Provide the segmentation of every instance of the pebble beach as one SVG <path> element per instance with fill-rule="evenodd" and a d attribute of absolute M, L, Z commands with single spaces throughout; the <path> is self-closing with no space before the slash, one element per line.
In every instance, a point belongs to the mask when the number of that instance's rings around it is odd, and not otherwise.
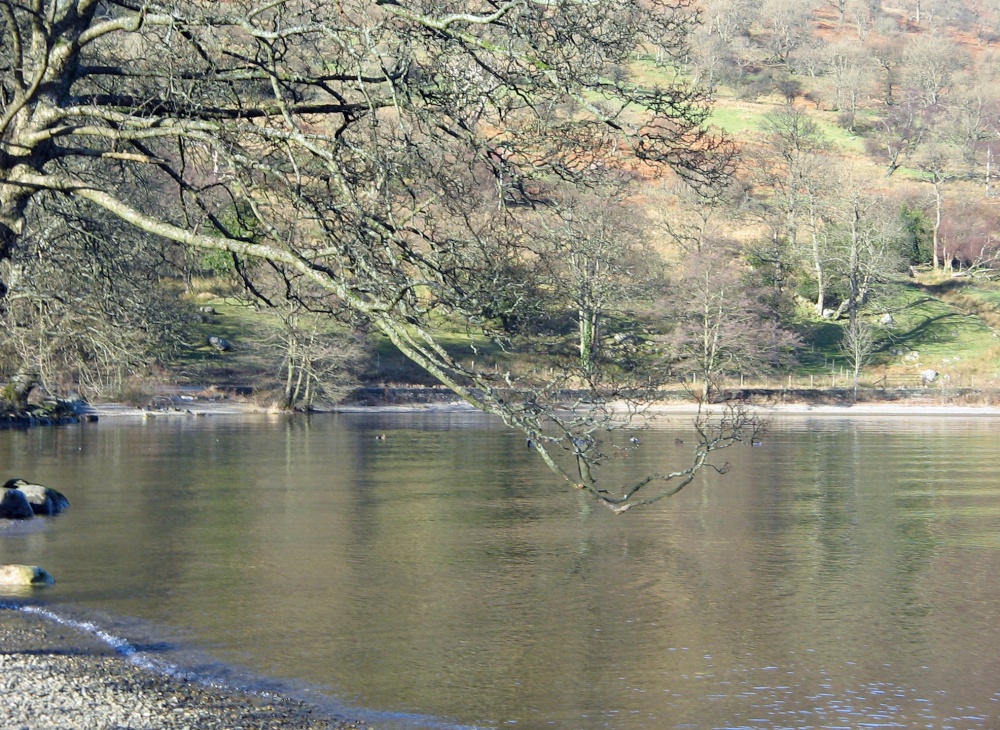
<path fill-rule="evenodd" d="M 271 695 L 259 696 L 207 686 L 144 669 L 79 631 L 16 610 L 0 608 L 0 728 L 15 730 L 362 730 L 362 724 L 320 716 L 305 704 Z"/>

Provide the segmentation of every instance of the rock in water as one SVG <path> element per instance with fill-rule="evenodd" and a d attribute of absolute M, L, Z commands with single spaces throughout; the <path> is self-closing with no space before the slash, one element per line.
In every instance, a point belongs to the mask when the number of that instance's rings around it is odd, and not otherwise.
<path fill-rule="evenodd" d="M 10 488 L 4 488 L 0 497 L 0 518 L 11 519 L 27 519 L 34 517 L 34 511 L 25 494 L 18 489 Z"/>
<path fill-rule="evenodd" d="M 22 586 L 51 584 L 55 582 L 54 578 L 45 570 L 41 567 L 15 564 L 0 565 L 0 585 L 18 585 Z"/>
<path fill-rule="evenodd" d="M 13 489 L 21 491 L 27 499 L 34 514 L 54 515 L 59 513 L 69 506 L 69 501 L 63 494 L 54 489 L 38 484 L 29 483 L 22 479 L 12 479 L 4 484 L 4 489 L 9 490 Z"/>

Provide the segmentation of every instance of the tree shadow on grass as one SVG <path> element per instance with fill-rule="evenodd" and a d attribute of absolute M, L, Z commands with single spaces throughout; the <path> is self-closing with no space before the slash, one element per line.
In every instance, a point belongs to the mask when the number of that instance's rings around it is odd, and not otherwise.
<path fill-rule="evenodd" d="M 925 319 L 917 325 L 904 332 L 895 332 L 889 338 L 882 350 L 902 345 L 912 350 L 917 349 L 922 346 L 952 341 L 956 336 L 953 332 L 954 328 L 962 323 L 964 316 L 958 313 L 950 312 Z"/>

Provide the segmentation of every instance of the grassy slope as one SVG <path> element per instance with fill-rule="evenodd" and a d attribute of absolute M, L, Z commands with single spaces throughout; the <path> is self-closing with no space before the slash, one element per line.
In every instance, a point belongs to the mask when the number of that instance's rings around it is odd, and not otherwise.
<path fill-rule="evenodd" d="M 258 309 L 235 300 L 206 292 L 196 297 L 199 307 L 211 307 L 214 313 L 203 316 L 207 320 L 192 326 L 192 343 L 170 365 L 170 370 L 177 383 L 239 388 L 248 388 L 263 392 L 262 399 L 277 399 L 277 393 L 281 386 L 281 354 L 273 333 L 278 324 L 277 318 L 265 309 Z M 366 386 L 430 386 L 438 384 L 429 374 L 403 356 L 386 338 L 379 335 L 370 335 L 367 342 L 369 354 L 357 375 L 358 384 Z M 468 365 L 492 366 L 505 360 L 507 356 L 490 343 L 482 340 L 476 341 L 464 332 L 451 331 L 444 327 L 438 340 L 452 355 Z M 221 352 L 208 345 L 208 337 L 214 335 L 225 339 L 233 345 L 229 351 Z M 330 332 L 335 334 L 341 327 L 337 323 L 331 323 Z"/>
<path fill-rule="evenodd" d="M 941 383 L 957 387 L 1000 388 L 1000 284 L 960 279 L 909 281 L 890 304 L 895 324 L 883 330 L 880 347 L 862 377 L 862 383 L 895 386 L 917 385 L 922 370 L 933 369 L 948 377 Z M 270 315 L 223 298 L 208 301 L 217 313 L 197 328 L 197 338 L 191 347 L 170 369 L 179 383 L 226 386 L 251 386 L 257 391 L 275 390 L 279 384 L 275 354 L 268 355 L 265 335 Z M 829 385 L 826 376 L 847 366 L 839 348 L 842 323 L 816 320 L 802 324 L 807 341 L 801 364 L 792 375 L 795 385 L 806 385 L 816 378 L 816 385 Z M 359 378 L 360 384 L 372 386 L 434 385 L 436 381 L 402 356 L 384 337 L 372 336 L 369 340 L 371 354 Z M 485 368 L 501 360 L 504 368 L 532 367 L 531 362 L 514 361 L 479 342 L 474 349 L 472 339 L 463 333 L 444 331 L 441 342 L 460 360 Z M 207 336 L 214 334 L 233 342 L 232 352 L 218 352 L 206 344 Z"/>
<path fill-rule="evenodd" d="M 996 387 L 1000 342 L 992 322 L 1000 311 L 995 302 L 1000 302 L 1000 289 L 990 285 L 968 282 L 942 287 L 938 284 L 909 284 L 895 302 L 895 326 L 887 332 L 888 338 L 875 363 L 887 374 L 901 376 L 912 375 L 928 368 L 947 374 L 951 385 L 960 386 Z"/>

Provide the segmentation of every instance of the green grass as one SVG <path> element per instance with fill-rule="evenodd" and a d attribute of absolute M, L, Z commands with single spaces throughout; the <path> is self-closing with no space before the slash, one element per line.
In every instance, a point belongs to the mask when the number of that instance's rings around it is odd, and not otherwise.
<path fill-rule="evenodd" d="M 969 295 L 976 297 L 988 304 L 995 307 L 1000 311 L 1000 287 L 996 284 L 981 284 L 975 283 L 965 288 L 964 292 Z"/>
<path fill-rule="evenodd" d="M 719 99 L 713 106 L 709 120 L 710 124 L 738 139 L 749 140 L 760 135 L 765 118 L 768 113 L 780 108 L 781 104 L 755 103 L 738 101 L 727 99 Z M 835 151 L 855 155 L 865 154 L 864 139 L 838 125 L 836 121 L 836 112 L 808 112 L 809 116 L 815 123 L 824 140 Z"/>
<path fill-rule="evenodd" d="M 964 313 L 951 305 L 915 286 L 907 286 L 894 304 L 896 325 L 890 336 L 894 347 L 902 346 L 920 352 L 922 363 L 932 365 L 947 361 L 976 359 L 984 357 L 990 349 L 997 344 L 989 327 L 978 317 Z"/>
<path fill-rule="evenodd" d="M 883 331 L 884 336 L 869 368 L 899 367 L 904 370 L 932 368 L 947 372 L 960 365 L 967 369 L 984 372 L 997 370 L 992 358 L 999 343 L 982 319 L 964 312 L 912 283 L 903 287 L 889 304 L 896 324 Z M 839 347 L 846 321 L 809 320 L 800 324 L 800 335 L 808 347 L 801 355 L 795 375 L 819 375 L 827 371 L 832 363 L 842 366 L 847 362 Z M 1000 292 L 988 288 L 987 294 L 1000 305 Z M 907 361 L 905 354 L 915 351 L 919 355 Z"/>
<path fill-rule="evenodd" d="M 242 385 L 270 383 L 275 381 L 276 369 L 266 348 L 257 343 L 268 324 L 269 315 L 232 300 L 216 299 L 202 302 L 197 306 L 213 307 L 215 314 L 205 314 L 202 321 L 191 325 L 189 346 L 182 350 L 171 365 L 184 381 L 196 384 L 229 384 Z M 217 336 L 228 340 L 233 346 L 232 351 L 220 352 L 208 343 L 209 336 Z"/>
<path fill-rule="evenodd" d="M 255 308 L 235 299 L 217 297 L 198 301 L 198 306 L 211 307 L 215 313 L 204 316 L 209 322 L 195 322 L 190 329 L 189 346 L 183 349 L 170 365 L 184 382 L 196 383 L 276 386 L 281 357 L 277 347 L 280 343 L 269 341 L 282 325 L 273 310 Z M 368 339 L 369 357 L 359 377 L 362 385 L 434 385 L 438 382 L 425 371 L 406 357 L 383 335 L 373 332 Z M 435 340 L 454 358 L 464 365 L 480 368 L 508 365 L 509 357 L 494 344 L 482 337 L 475 338 L 441 321 Z M 232 342 L 233 350 L 221 353 L 207 343 L 212 334 Z M 332 320 L 327 330 L 329 334 L 346 333 L 346 327 Z"/>
<path fill-rule="evenodd" d="M 406 357 L 383 335 L 375 335 L 371 337 L 372 355 L 372 369 L 365 378 L 366 384 L 379 384 L 383 383 L 398 384 L 433 385 L 439 384 L 433 377 Z M 464 366 L 477 368 L 494 367 L 499 363 L 506 366 L 508 358 L 496 345 L 483 338 L 473 338 L 466 334 L 445 329 L 437 334 L 435 339 L 450 355 Z"/>
<path fill-rule="evenodd" d="M 725 105 L 717 102 L 713 107 L 711 115 L 708 120 L 710 125 L 717 127 L 723 131 L 739 139 L 748 139 L 760 133 L 761 129 L 761 124 L 765 115 L 771 109 L 767 107 L 748 109 Z"/>
<path fill-rule="evenodd" d="M 994 387 L 1000 365 L 1000 342 L 983 318 L 1000 317 L 1000 285 L 953 279 L 935 279 L 923 284 L 909 280 L 888 303 L 896 324 L 883 332 L 884 338 L 862 382 L 874 382 L 882 377 L 912 379 L 923 369 L 932 368 L 949 375 L 953 386 Z M 262 388 L 276 385 L 279 355 L 264 342 L 266 330 L 274 330 L 279 321 L 271 311 L 254 309 L 231 299 L 217 298 L 206 303 L 216 310 L 208 322 L 193 325 L 190 345 L 172 366 L 176 381 L 210 385 L 244 384 Z M 508 353 L 483 337 L 472 335 L 446 321 L 439 321 L 435 335 L 439 344 L 464 366 L 528 372 L 551 364 L 528 353 Z M 804 344 L 798 367 L 779 378 L 823 377 L 848 365 L 839 347 L 845 321 L 804 319 L 798 329 Z M 374 332 L 368 337 L 366 366 L 360 374 L 360 384 L 376 386 L 437 385 L 433 378 L 399 352 L 388 339 Z M 232 352 L 218 352 L 207 343 L 208 336 L 215 334 L 233 342 Z M 331 333 L 342 325 L 331 323 Z M 906 358 L 912 351 L 920 354 Z"/>

